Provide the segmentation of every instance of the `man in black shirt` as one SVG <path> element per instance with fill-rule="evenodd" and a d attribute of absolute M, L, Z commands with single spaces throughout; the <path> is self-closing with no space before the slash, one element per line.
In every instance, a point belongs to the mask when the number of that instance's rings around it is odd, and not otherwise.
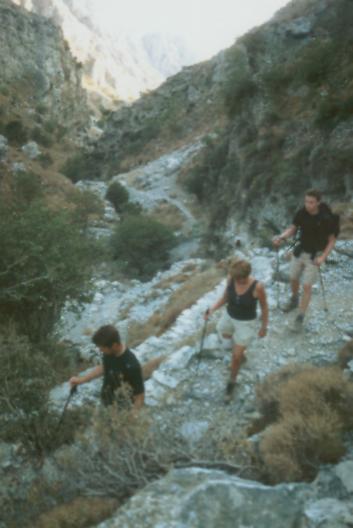
<path fill-rule="evenodd" d="M 320 265 L 324 263 L 327 257 L 334 247 L 338 233 L 334 224 L 333 218 L 334 216 L 327 205 L 321 202 L 321 193 L 314 189 L 305 192 L 304 207 L 299 210 L 295 215 L 292 224 L 280 235 L 274 239 L 273 243 L 277 249 L 284 240 L 293 236 L 299 231 L 299 243 L 294 250 L 293 255 L 290 275 L 292 295 L 288 303 L 283 309 L 287 312 L 295 308 L 299 305 L 299 311 L 296 320 L 296 325 L 299 329 L 303 322 L 306 311 L 311 299 L 312 285 L 316 281 Z M 299 303 L 299 278 L 303 274 L 303 295 Z"/>
<path fill-rule="evenodd" d="M 96 367 L 84 376 L 72 377 L 69 381 L 72 387 L 73 386 L 88 382 L 103 375 L 103 383 L 101 397 L 104 405 L 109 405 L 116 401 L 121 404 L 125 398 L 121 397 L 126 387 L 130 395 L 134 410 L 138 409 L 144 404 L 144 385 L 141 366 L 135 355 L 122 344 L 118 330 L 113 325 L 105 325 L 98 329 L 92 337 L 92 341 L 99 348 L 103 355 L 102 364 Z"/>

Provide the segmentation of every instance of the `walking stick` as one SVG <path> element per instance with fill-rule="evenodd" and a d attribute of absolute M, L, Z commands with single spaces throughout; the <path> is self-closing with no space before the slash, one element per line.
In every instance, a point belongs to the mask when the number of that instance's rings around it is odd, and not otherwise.
<path fill-rule="evenodd" d="M 57 425 L 56 427 L 55 434 L 57 434 L 60 429 L 62 423 L 68 406 L 72 397 L 77 391 L 77 385 L 73 385 L 70 390 L 70 392 L 68 397 L 66 401 L 61 415 Z"/>
<path fill-rule="evenodd" d="M 279 258 L 279 248 L 277 248 L 276 251 L 276 268 L 275 273 L 277 285 L 276 290 L 276 299 L 277 309 L 279 309 L 280 305 L 280 293 L 279 274 L 280 261 Z"/>
<path fill-rule="evenodd" d="M 199 361 L 198 362 L 198 367 L 200 362 L 202 352 L 203 350 L 204 339 L 205 339 L 207 329 L 208 319 L 205 319 L 205 320 L 201 337 L 199 353 L 198 351 L 198 357 Z M 207 316 L 209 313 L 209 309 L 207 309 L 205 313 Z"/>
<path fill-rule="evenodd" d="M 323 278 L 322 273 L 320 267 L 319 268 L 319 275 L 321 287 L 323 299 L 324 306 L 324 310 L 328 315 L 329 309 L 328 311 L 328 306 L 326 300 L 326 295 Z"/>

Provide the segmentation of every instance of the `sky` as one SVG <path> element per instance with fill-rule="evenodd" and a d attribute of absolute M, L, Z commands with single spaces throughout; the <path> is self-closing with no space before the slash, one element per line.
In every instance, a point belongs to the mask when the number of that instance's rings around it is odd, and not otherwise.
<path fill-rule="evenodd" d="M 143 33 L 152 32 L 166 33 L 181 36 L 192 49 L 203 59 L 208 58 L 220 50 L 231 45 L 237 37 L 243 34 L 251 28 L 269 20 L 277 10 L 287 4 L 290 0 L 87 0 L 94 5 L 95 16 L 97 20 L 113 32 L 119 28 Z"/>

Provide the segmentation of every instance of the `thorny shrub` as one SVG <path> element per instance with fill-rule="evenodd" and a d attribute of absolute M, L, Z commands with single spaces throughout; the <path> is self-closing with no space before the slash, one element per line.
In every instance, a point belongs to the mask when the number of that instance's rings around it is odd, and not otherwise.
<path fill-rule="evenodd" d="M 75 427 L 84 421 L 84 414 L 81 410 L 79 418 L 77 412 L 66 413 L 65 420 L 59 428 L 59 416 L 51 411 L 48 399 L 49 391 L 57 380 L 57 373 L 53 367 L 52 358 L 43 352 L 40 348 L 32 346 L 25 337 L 17 335 L 13 329 L 2 328 L 0 340 L 0 360 L 1 364 L 0 377 L 0 437 L 2 441 L 19 443 L 34 456 L 40 456 L 55 449 L 63 443 L 73 441 Z"/>
<path fill-rule="evenodd" d="M 272 483 L 284 481 L 309 480 L 314 477 L 321 463 L 336 463 L 344 453 L 343 433 L 353 428 L 353 420 L 351 411 L 353 404 L 353 384 L 344 378 L 341 371 L 335 367 L 315 367 L 290 365 L 269 376 L 259 387 L 257 393 L 260 409 L 266 418 L 265 423 L 274 423 L 263 433 L 259 447 L 260 454 L 259 463 L 263 465 L 264 478 Z"/>
<path fill-rule="evenodd" d="M 67 474 L 71 474 L 79 492 L 85 495 L 125 498 L 140 488 L 168 471 L 174 462 L 187 459 L 182 444 L 177 441 L 171 442 L 170 436 L 166 430 L 162 431 L 155 422 L 153 424 L 146 410 L 142 410 L 137 416 L 128 410 L 121 410 L 117 411 L 115 407 L 111 406 L 103 409 L 99 408 L 93 417 L 92 427 L 82 435 L 74 446 L 62 454 L 60 462 Z"/>

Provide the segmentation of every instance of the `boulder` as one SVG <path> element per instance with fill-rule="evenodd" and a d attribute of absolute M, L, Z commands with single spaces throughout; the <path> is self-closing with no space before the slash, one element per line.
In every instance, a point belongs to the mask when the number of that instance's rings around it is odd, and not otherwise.
<path fill-rule="evenodd" d="M 300 526 L 303 497 L 302 493 L 306 486 L 300 485 L 283 485 L 271 487 L 238 478 L 219 471 L 192 468 L 186 469 L 172 470 L 166 477 L 147 486 L 144 490 L 132 497 L 113 519 L 99 524 L 98 528 L 134 528 L 139 525 L 148 528 L 212 528 L 216 527 L 229 528 L 284 528 L 292 528 Z"/>

